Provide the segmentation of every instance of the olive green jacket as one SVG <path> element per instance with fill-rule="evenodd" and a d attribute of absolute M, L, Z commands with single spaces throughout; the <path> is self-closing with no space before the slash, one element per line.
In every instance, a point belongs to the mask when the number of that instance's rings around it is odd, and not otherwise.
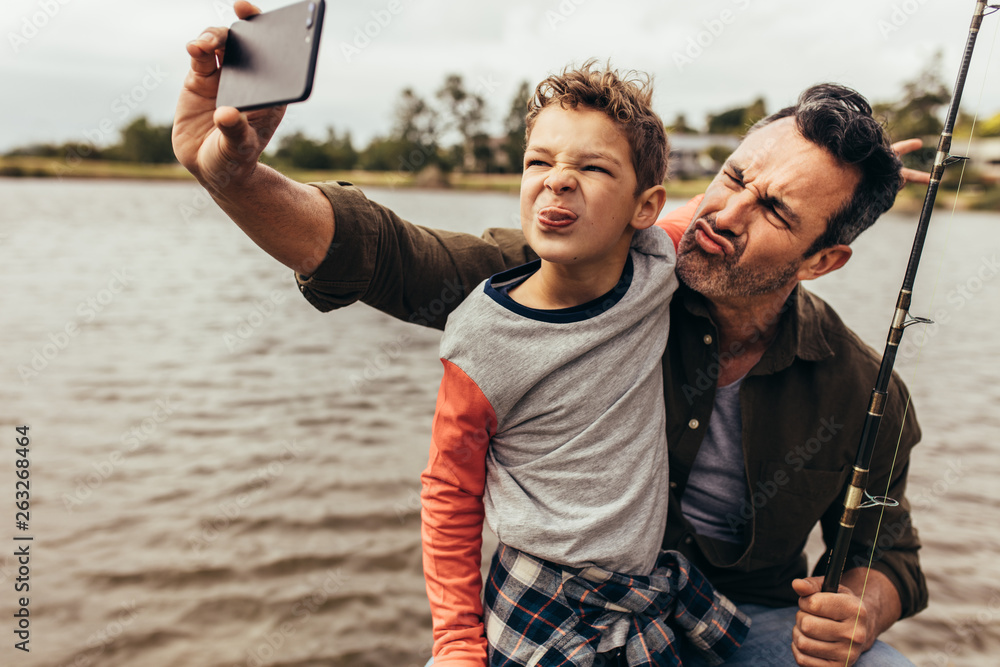
<path fill-rule="evenodd" d="M 719 590 L 736 601 L 780 606 L 798 603 L 790 581 L 808 574 L 804 549 L 809 533 L 819 522 L 827 545 L 832 544 L 842 508 L 843 490 L 853 463 L 880 357 L 848 329 L 829 305 L 799 285 L 791 294 L 780 317 L 777 334 L 761 360 L 744 378 L 740 391 L 746 481 L 749 495 L 740 514 L 726 517 L 739 542 L 724 542 L 697 535 L 682 515 L 679 501 L 710 419 L 719 367 L 718 335 L 703 297 L 682 285 L 671 303 L 671 331 L 663 358 L 671 494 L 664 548 L 677 549 L 698 566 Z M 300 289 L 312 305 L 324 312 L 361 301 L 398 318 L 443 330 L 448 313 L 485 277 L 536 258 L 518 229 L 490 229 L 482 237 L 428 229 L 407 223 L 345 182 L 317 184 L 332 202 L 337 230 L 326 259 L 311 277 L 297 276 Z M 871 566 L 886 575 L 898 589 L 904 618 L 927 607 L 927 586 L 916 555 L 920 545 L 905 495 L 910 452 L 921 436 L 912 406 L 903 420 L 909 392 L 894 374 L 872 464 L 869 490 L 901 501 L 898 507 L 886 509 L 877 535 L 878 509 L 862 511 L 853 535 L 846 568 Z M 671 215 L 675 225 L 691 220 L 694 202 Z M 824 562 L 821 558 L 813 574 L 822 574 Z"/>

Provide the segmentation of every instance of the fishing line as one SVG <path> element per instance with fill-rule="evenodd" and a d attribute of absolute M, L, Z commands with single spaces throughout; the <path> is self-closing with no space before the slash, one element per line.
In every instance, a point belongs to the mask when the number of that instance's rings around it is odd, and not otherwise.
<path fill-rule="evenodd" d="M 943 272 L 945 258 L 948 254 L 954 222 L 968 159 L 960 159 L 962 166 L 959 176 L 950 217 L 945 229 L 945 241 L 943 246 L 936 276 L 932 287 L 929 307 L 932 311 Z M 987 59 L 979 97 L 973 116 L 967 148 L 964 155 L 969 156 L 975 135 L 975 128 L 982 106 L 982 102 L 989 71 L 1000 30 L 1000 24 L 996 24 L 994 31 L 994 36 Z M 881 507 L 864 580 L 859 598 L 863 604 L 864 597 L 878 544 L 880 532 L 886 506 L 880 503 Z M 908 392 L 906 399 L 901 424 L 892 459 L 885 494 L 889 493 L 900 443 L 911 403 L 912 392 Z M 915 384 L 920 374 L 921 353 L 927 336 L 917 345 L 913 376 Z M 860 606 L 851 636 L 845 667 L 850 664 L 850 658 L 854 643 L 854 638 L 860 619 Z M 983 17 L 988 16 L 1000 10 L 1000 5 L 988 5 Z"/>

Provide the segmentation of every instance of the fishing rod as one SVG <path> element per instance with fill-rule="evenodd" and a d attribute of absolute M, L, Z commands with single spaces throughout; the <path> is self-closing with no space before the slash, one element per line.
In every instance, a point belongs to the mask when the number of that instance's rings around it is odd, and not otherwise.
<path fill-rule="evenodd" d="M 871 395 L 853 471 L 844 495 L 844 507 L 835 541 L 830 553 L 822 591 L 827 592 L 838 592 L 854 529 L 861 509 L 878 506 L 896 506 L 897 502 L 888 498 L 871 496 L 866 490 L 875 443 L 887 399 L 889 383 L 899 345 L 905 328 L 916 323 L 931 323 L 929 319 L 909 316 L 909 308 L 916 274 L 938 189 L 947 166 L 969 158 L 950 155 L 952 135 L 977 36 L 987 8 L 991 9 L 990 15 L 1000 9 L 1000 5 L 988 5 L 986 0 L 977 1 L 958 76 L 936 155 L 902 286 L 899 294 L 875 386 Z"/>

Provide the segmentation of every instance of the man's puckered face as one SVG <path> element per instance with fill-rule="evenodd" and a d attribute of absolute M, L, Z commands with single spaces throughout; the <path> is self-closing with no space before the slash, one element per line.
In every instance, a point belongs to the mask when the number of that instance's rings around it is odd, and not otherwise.
<path fill-rule="evenodd" d="M 679 243 L 677 274 L 686 285 L 710 298 L 723 298 L 757 296 L 784 289 L 805 276 L 800 273 L 806 251 L 826 229 L 826 221 L 848 203 L 860 178 L 856 170 L 840 164 L 824 149 L 810 142 L 799 134 L 792 117 L 774 122 L 750 134 L 730 157 L 709 187 L 693 221 Z"/>

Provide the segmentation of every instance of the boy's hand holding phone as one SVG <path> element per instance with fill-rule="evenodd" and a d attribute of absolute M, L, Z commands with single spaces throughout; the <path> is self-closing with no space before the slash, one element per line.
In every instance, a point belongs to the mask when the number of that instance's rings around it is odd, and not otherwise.
<path fill-rule="evenodd" d="M 230 186 L 239 186 L 256 168 L 259 157 L 276 130 L 285 112 L 285 105 L 241 113 L 234 107 L 216 107 L 220 76 L 219 64 L 223 60 L 228 32 L 228 28 L 210 28 L 186 46 L 191 59 L 191 68 L 185 79 L 177 105 L 172 136 L 174 151 L 179 161 L 211 192 L 218 192 Z M 259 14 L 260 10 L 248 2 L 240 0 L 234 6 L 238 19 L 244 19 Z"/>

